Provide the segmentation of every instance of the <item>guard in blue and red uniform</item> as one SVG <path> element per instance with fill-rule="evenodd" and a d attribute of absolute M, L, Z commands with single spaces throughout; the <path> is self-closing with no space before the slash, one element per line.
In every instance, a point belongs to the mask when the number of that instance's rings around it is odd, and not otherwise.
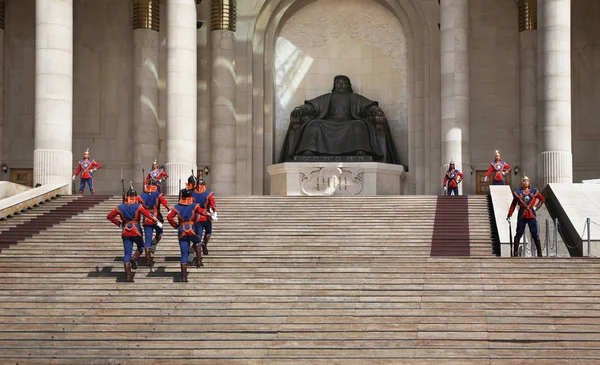
<path fill-rule="evenodd" d="M 202 235 L 202 229 L 204 232 L 203 240 L 201 246 L 204 255 L 208 255 L 207 245 L 210 239 L 212 232 L 212 222 L 217 219 L 217 210 L 213 192 L 207 189 L 205 181 L 200 179 L 193 193 L 194 200 L 205 210 L 210 214 L 198 223 L 199 234 Z"/>
<path fill-rule="evenodd" d="M 186 190 L 192 191 L 193 192 L 197 185 L 197 180 L 195 176 L 194 175 L 190 175 L 188 178 L 187 182 L 185 187 L 179 191 L 179 197 L 181 200 L 182 193 Z"/>
<path fill-rule="evenodd" d="M 140 225 L 140 219 L 143 214 L 148 224 L 152 224 L 154 219 L 148 211 L 141 205 L 137 201 L 137 192 L 132 187 L 127 191 L 124 203 L 119 205 L 107 215 L 107 219 L 116 225 L 122 227 L 122 236 L 124 251 L 124 266 L 127 282 L 133 282 L 132 269 L 132 252 L 134 242 L 137 246 L 139 252 L 143 248 L 142 232 Z M 119 216 L 120 221 L 115 217 Z"/>
<path fill-rule="evenodd" d="M 459 170 L 455 169 L 455 164 L 452 160 L 449 165 L 449 169 L 446 171 L 443 183 L 443 188 L 447 195 L 452 195 L 453 192 L 455 196 L 458 195 L 458 184 L 463 181 L 464 175 Z"/>
<path fill-rule="evenodd" d="M 200 216 L 208 214 L 193 199 L 191 190 L 185 190 L 181 192 L 179 203 L 174 206 L 167 218 L 172 227 L 178 229 L 178 236 L 181 256 L 180 261 L 181 268 L 182 282 L 187 282 L 187 266 L 190 244 L 196 244 L 195 249 L 197 258 L 196 263 L 197 267 L 203 266 L 201 252 L 197 244 L 199 243 L 199 236 L 195 226 Z"/>
<path fill-rule="evenodd" d="M 530 179 L 526 176 L 522 179 L 521 188 L 513 193 L 513 200 L 508 213 L 507 219 L 509 221 L 517 205 L 519 206 L 517 226 L 517 230 L 514 239 L 514 257 L 518 256 L 519 241 L 524 233 L 526 224 L 529 228 L 532 238 L 535 243 L 538 257 L 542 256 L 541 242 L 538 234 L 538 230 L 536 218 L 536 210 L 544 203 L 545 199 L 536 188 L 531 188 Z"/>
<path fill-rule="evenodd" d="M 169 175 L 163 170 L 165 169 L 160 168 L 157 162 L 157 159 L 155 159 L 152 165 L 152 167 L 145 179 L 145 185 L 147 186 L 151 178 L 157 181 L 157 190 L 158 192 L 162 192 L 161 187 L 161 183 L 169 177 Z"/>
<path fill-rule="evenodd" d="M 511 171 L 511 166 L 507 163 L 502 160 L 500 154 L 498 150 L 496 150 L 495 159 L 494 157 L 494 162 L 491 162 L 490 166 L 487 171 L 485 177 L 486 183 L 489 179 L 489 178 L 493 173 L 492 185 L 505 185 L 505 181 L 504 176 Z"/>
<path fill-rule="evenodd" d="M 85 185 L 87 183 L 90 191 L 93 196 L 95 194 L 95 190 L 93 184 L 93 174 L 96 170 L 101 168 L 101 165 L 95 160 L 90 158 L 89 148 L 84 152 L 83 159 L 78 162 L 78 167 L 74 173 L 72 179 L 74 180 L 81 172 L 80 187 L 80 194 L 84 194 Z"/>
<path fill-rule="evenodd" d="M 138 196 L 138 203 L 142 204 L 145 209 L 151 214 L 154 219 L 152 222 L 145 220 L 144 225 L 144 246 L 147 266 L 153 266 L 154 262 L 152 256 L 151 248 L 153 239 L 153 232 L 157 233 L 154 238 L 157 244 L 161 240 L 163 233 L 162 224 L 164 221 L 160 212 L 160 205 L 164 206 L 169 211 L 170 209 L 168 203 L 164 197 L 163 194 L 157 191 L 158 182 L 154 179 L 150 179 L 147 184 L 146 191 Z"/>

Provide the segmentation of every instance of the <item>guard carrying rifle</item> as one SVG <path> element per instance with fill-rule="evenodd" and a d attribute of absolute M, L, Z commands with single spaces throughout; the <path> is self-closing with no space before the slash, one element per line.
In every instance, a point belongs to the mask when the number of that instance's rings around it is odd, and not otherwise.
<path fill-rule="evenodd" d="M 199 217 L 208 214 L 205 210 L 201 208 L 199 204 L 194 201 L 192 197 L 192 191 L 186 189 L 181 192 L 179 203 L 175 205 L 168 215 L 167 218 L 172 227 L 177 228 L 181 255 L 180 259 L 181 275 L 181 282 L 187 282 L 187 272 L 190 243 L 196 244 L 195 248 L 196 252 L 197 262 L 196 266 L 202 266 L 202 258 L 200 250 L 198 246 L 199 238 L 196 228 L 196 224 Z"/>
<path fill-rule="evenodd" d="M 146 220 L 144 222 L 144 247 L 146 258 L 146 262 L 147 266 L 153 266 L 154 263 L 151 250 L 154 231 L 156 235 L 154 239 L 157 245 L 161 240 L 163 233 L 162 224 L 164 221 L 160 212 L 160 205 L 164 206 L 169 211 L 170 209 L 168 203 L 162 194 L 157 189 L 158 182 L 154 179 L 150 179 L 147 184 L 146 191 L 138 196 L 138 202 L 151 214 L 154 219 L 152 221 Z M 139 258 L 140 254 L 136 250 L 137 257 Z"/>
<path fill-rule="evenodd" d="M 519 242 L 525 230 L 525 226 L 528 224 L 532 239 L 535 243 L 538 257 L 542 257 L 541 243 L 538 232 L 536 217 L 536 212 L 544 202 L 545 198 L 540 194 L 538 190 L 531 187 L 530 179 L 527 176 L 523 177 L 520 189 L 513 192 L 513 200 L 508 213 L 507 219 L 510 223 L 510 219 L 517 205 L 519 206 L 516 234 L 514 238 L 514 257 L 518 256 Z"/>
<path fill-rule="evenodd" d="M 198 223 L 198 231 L 201 236 L 203 230 L 204 232 L 203 240 L 201 246 L 204 255 L 208 255 L 208 250 L 207 246 L 212 233 L 212 222 L 217 220 L 218 216 L 213 192 L 207 189 L 205 181 L 202 179 L 198 179 L 198 183 L 194 190 L 193 195 L 194 200 L 205 210 L 210 214 Z"/>
<path fill-rule="evenodd" d="M 133 282 L 132 269 L 132 257 L 133 243 L 137 244 L 137 251 L 141 252 L 143 247 L 142 232 L 140 225 L 140 219 L 143 214 L 148 224 L 152 224 L 155 220 L 148 211 L 141 205 L 137 201 L 137 193 L 130 183 L 130 187 L 126 194 L 126 198 L 124 203 L 119 205 L 107 215 L 107 219 L 116 225 L 122 228 L 122 236 L 124 252 L 124 268 L 126 276 L 126 282 Z"/>

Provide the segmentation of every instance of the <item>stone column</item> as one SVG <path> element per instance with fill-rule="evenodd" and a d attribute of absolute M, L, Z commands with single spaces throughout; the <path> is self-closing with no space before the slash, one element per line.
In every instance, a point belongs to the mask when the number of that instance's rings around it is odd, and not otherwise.
<path fill-rule="evenodd" d="M 196 171 L 197 145 L 197 69 L 196 8 L 194 0 L 167 0 L 167 95 L 167 162 L 165 167 L 170 176 L 166 183 L 166 194 L 171 195 L 178 195 L 179 179 L 184 185 L 192 170 Z"/>
<path fill-rule="evenodd" d="M 134 43 L 133 60 L 133 156 L 132 166 L 134 186 L 141 187 L 143 183 L 142 169 L 148 171 L 154 159 L 158 157 L 158 133 L 159 129 L 158 118 L 158 94 L 159 24 L 160 0 L 133 0 L 133 39 Z"/>
<path fill-rule="evenodd" d="M 4 136 L 4 74 L 4 44 L 5 6 L 5 0 L 0 0 L 0 162 L 4 161 L 3 160 L 3 150 L 4 146 L 3 142 Z M 0 176 L 0 180 L 3 180 L 4 176 Z M 1 171 L 0 174 L 4 174 Z"/>
<path fill-rule="evenodd" d="M 536 37 L 537 17 L 536 19 L 537 0 L 519 0 L 520 77 L 520 171 L 529 177 L 533 185 L 537 186 L 538 182 L 537 175 L 537 123 L 536 119 L 537 109 L 537 70 Z"/>
<path fill-rule="evenodd" d="M 212 106 L 211 101 L 210 90 L 212 61 L 210 55 L 210 41 L 211 35 L 210 28 L 211 6 L 210 1 L 202 1 L 197 7 L 199 20 L 203 21 L 202 27 L 197 30 L 198 66 L 198 129 L 197 133 L 198 137 L 198 168 L 200 169 L 211 164 L 211 137 L 210 128 L 211 110 Z M 207 184 L 211 184 L 212 173 L 203 177 Z"/>
<path fill-rule="evenodd" d="M 469 0 L 441 0 L 440 20 L 441 42 L 441 133 L 442 151 L 441 151 L 443 170 L 438 177 L 440 184 L 443 177 L 441 173 L 447 169 L 450 160 L 454 161 L 457 169 L 466 172 L 470 171 L 469 120 L 469 66 L 468 62 L 469 54 L 468 40 L 469 36 Z M 471 193 L 473 189 L 469 183 L 470 179 L 465 179 L 466 184 L 464 193 Z"/>
<path fill-rule="evenodd" d="M 36 40 L 35 45 L 36 55 L 35 78 L 35 138 L 34 161 L 34 184 L 70 183 L 73 170 L 72 141 L 73 89 L 73 0 L 36 0 Z"/>
<path fill-rule="evenodd" d="M 541 169 L 538 173 L 539 187 L 543 188 L 547 183 L 572 183 L 571 111 L 571 0 L 538 0 L 537 58 L 538 63 L 537 74 L 537 106 L 539 153 L 538 165 Z"/>
<path fill-rule="evenodd" d="M 220 195 L 234 195 L 236 191 L 236 115 L 235 111 L 236 97 L 236 78 L 234 65 L 235 51 L 236 6 L 233 0 L 212 0 L 211 7 L 211 56 L 212 60 L 211 75 L 211 123 L 210 127 L 211 135 L 211 167 L 212 171 L 211 190 L 215 191 Z"/>

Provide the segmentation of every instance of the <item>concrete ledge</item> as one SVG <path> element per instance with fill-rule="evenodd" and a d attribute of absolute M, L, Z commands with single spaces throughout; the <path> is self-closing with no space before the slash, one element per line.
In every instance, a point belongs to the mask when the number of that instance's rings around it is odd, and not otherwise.
<path fill-rule="evenodd" d="M 10 197 L 15 195 L 32 189 L 32 188 L 27 186 L 14 183 L 5 181 L 0 181 L 0 200 L 4 199 L 5 198 Z"/>
<path fill-rule="evenodd" d="M 40 203 L 57 195 L 70 195 L 71 191 L 71 184 L 49 184 L 22 192 L 10 197 L 0 200 L 0 218 L 5 218 L 16 213 Z"/>
<path fill-rule="evenodd" d="M 366 196 L 389 195 L 403 195 L 403 182 L 405 174 L 404 166 L 374 162 L 287 162 L 266 167 L 270 177 L 270 195 L 287 196 Z"/>
<path fill-rule="evenodd" d="M 506 219 L 510 205 L 513 199 L 512 191 L 510 186 L 490 185 L 489 188 L 494 215 L 500 243 L 500 256 L 505 257 L 510 257 L 510 244 L 509 225 Z M 513 229 L 513 235 L 516 228 L 516 215 L 514 214 L 511 218 L 511 222 Z"/>
<path fill-rule="evenodd" d="M 588 256 L 587 241 L 587 232 L 586 221 L 588 217 L 591 218 L 591 227 L 590 231 L 591 251 L 591 256 L 600 256 L 600 184 L 558 184 L 554 183 L 546 186 L 542 193 L 546 197 L 548 209 L 551 210 L 552 216 L 557 216 L 560 223 L 560 231 L 561 235 L 567 244 L 571 247 L 576 248 L 577 252 L 571 252 L 572 255 L 579 255 Z"/>

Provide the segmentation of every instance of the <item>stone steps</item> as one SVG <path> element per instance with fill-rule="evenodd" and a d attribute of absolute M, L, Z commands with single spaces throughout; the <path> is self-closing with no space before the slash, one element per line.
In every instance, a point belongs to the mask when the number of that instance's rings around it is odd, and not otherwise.
<path fill-rule="evenodd" d="M 457 224 L 464 224 L 464 217 L 437 218 L 452 213 L 437 207 L 437 197 L 309 198 L 253 197 L 217 198 L 219 217 L 204 268 L 189 267 L 189 283 L 179 283 L 179 251 L 174 230 L 168 227 L 156 253 L 156 267 L 138 266 L 134 283 L 123 283 L 122 250 L 118 229 L 105 219 L 106 214 L 120 202 L 120 197 L 109 197 L 84 212 L 22 240 L 0 253 L 0 363 L 36 364 L 51 361 L 62 364 L 153 363 L 176 364 L 495 364 L 596 364 L 600 358 L 600 275 L 597 258 L 499 258 L 493 256 L 486 198 L 468 197 L 465 213 L 468 218 L 466 232 L 453 232 Z M 432 239 L 437 230 L 446 231 L 445 240 L 467 242 L 470 257 L 432 257 Z M 363 221 L 355 212 L 377 211 L 379 215 Z"/>

